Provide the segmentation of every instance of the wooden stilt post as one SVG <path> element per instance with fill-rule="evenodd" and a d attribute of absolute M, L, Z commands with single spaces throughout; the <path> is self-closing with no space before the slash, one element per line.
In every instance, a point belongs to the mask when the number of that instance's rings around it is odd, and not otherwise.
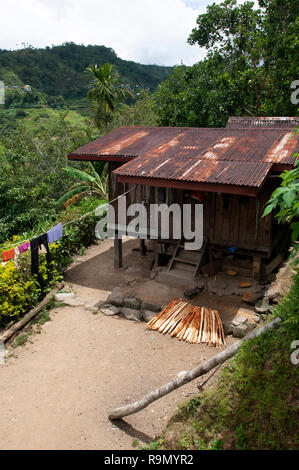
<path fill-rule="evenodd" d="M 253 259 L 253 266 L 252 275 L 254 280 L 260 281 L 261 277 L 261 258 L 259 257 L 254 256 Z"/>
<path fill-rule="evenodd" d="M 144 239 L 140 239 L 140 252 L 141 256 L 146 256 L 147 251 L 145 243 L 145 240 Z"/>
<path fill-rule="evenodd" d="M 158 240 L 154 240 L 154 261 L 153 268 L 156 268 L 157 267 L 159 263 L 158 264 L 159 256 L 159 244 Z"/>
<path fill-rule="evenodd" d="M 114 268 L 116 269 L 121 268 L 123 267 L 122 252 L 122 238 L 119 238 L 118 236 L 118 232 L 116 232 L 116 235 L 114 241 Z"/>

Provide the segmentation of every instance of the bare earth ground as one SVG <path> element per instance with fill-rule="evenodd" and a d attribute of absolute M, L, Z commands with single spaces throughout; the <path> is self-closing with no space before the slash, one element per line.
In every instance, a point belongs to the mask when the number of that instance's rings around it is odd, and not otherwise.
<path fill-rule="evenodd" d="M 146 329 L 146 324 L 133 322 L 119 317 L 108 317 L 99 313 L 95 315 L 85 307 L 106 299 L 113 287 L 123 285 L 125 281 L 132 281 L 125 291 L 135 294 L 143 300 L 152 301 L 159 305 L 181 296 L 183 291 L 177 288 L 165 286 L 150 279 L 151 254 L 143 258 L 131 248 L 139 244 L 132 240 L 124 243 L 124 263 L 127 269 L 116 271 L 112 268 L 113 260 L 112 242 L 108 240 L 88 249 L 85 255 L 76 260 L 67 272 L 66 279 L 84 306 L 54 308 L 51 312 L 51 321 L 44 324 L 40 333 L 31 337 L 33 341 L 15 350 L 14 356 L 7 359 L 5 365 L 0 365 L 0 449 L 132 449 L 132 440 L 137 439 L 141 445 L 154 439 L 163 429 L 179 403 L 197 392 L 197 381 L 188 384 L 154 403 L 144 410 L 113 424 L 107 418 L 107 410 L 134 400 L 174 378 L 180 371 L 190 369 L 220 351 L 204 345 L 191 345 Z M 207 294 L 201 294 L 195 298 L 194 304 L 215 307 L 222 316 L 230 319 L 234 317 L 241 303 L 240 297 L 218 297 Z M 228 336 L 227 346 L 237 340 Z"/>

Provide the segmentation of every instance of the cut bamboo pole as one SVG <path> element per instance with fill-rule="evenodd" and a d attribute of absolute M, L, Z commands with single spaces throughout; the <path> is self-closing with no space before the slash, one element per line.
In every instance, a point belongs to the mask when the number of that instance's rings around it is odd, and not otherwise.
<path fill-rule="evenodd" d="M 178 301 L 171 301 L 166 308 L 148 323 L 149 328 L 156 330 L 163 334 L 169 334 L 170 336 L 193 344 L 204 343 L 210 346 L 219 347 L 225 343 L 225 338 L 221 319 L 217 311 L 202 307 L 197 307 L 190 304 L 179 299 Z"/>

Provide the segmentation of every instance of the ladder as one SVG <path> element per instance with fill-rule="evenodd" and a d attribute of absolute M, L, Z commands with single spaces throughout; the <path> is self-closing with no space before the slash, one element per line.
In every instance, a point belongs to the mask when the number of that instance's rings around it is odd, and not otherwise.
<path fill-rule="evenodd" d="M 168 271 L 174 268 L 175 263 L 180 263 L 182 264 L 194 266 L 193 279 L 198 275 L 199 269 L 206 253 L 208 245 L 208 241 L 206 237 L 204 237 L 202 248 L 199 250 L 193 250 L 185 251 L 184 248 L 183 239 L 178 240 L 171 259 L 169 264 Z M 184 257 L 184 253 L 192 253 L 192 259 L 188 259 Z"/>

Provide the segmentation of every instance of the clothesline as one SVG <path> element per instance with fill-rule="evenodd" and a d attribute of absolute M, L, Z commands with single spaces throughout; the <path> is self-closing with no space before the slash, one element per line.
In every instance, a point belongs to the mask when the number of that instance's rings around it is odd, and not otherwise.
<path fill-rule="evenodd" d="M 38 235 L 34 235 L 34 236 L 30 238 L 27 238 L 14 244 L 11 244 L 5 247 L 5 250 L 9 249 L 13 247 L 18 246 L 24 243 L 29 242 L 38 237 L 39 237 L 45 233 L 46 232 L 42 232 Z M 62 227 L 64 227 L 72 223 L 74 223 L 90 215 L 95 212 L 95 209 L 77 218 L 63 224 L 62 223 Z M 124 196 L 130 192 L 135 189 L 136 185 L 130 189 L 114 199 L 105 203 L 101 205 L 101 208 L 103 208 L 114 202 L 120 198 L 120 197 Z"/>

